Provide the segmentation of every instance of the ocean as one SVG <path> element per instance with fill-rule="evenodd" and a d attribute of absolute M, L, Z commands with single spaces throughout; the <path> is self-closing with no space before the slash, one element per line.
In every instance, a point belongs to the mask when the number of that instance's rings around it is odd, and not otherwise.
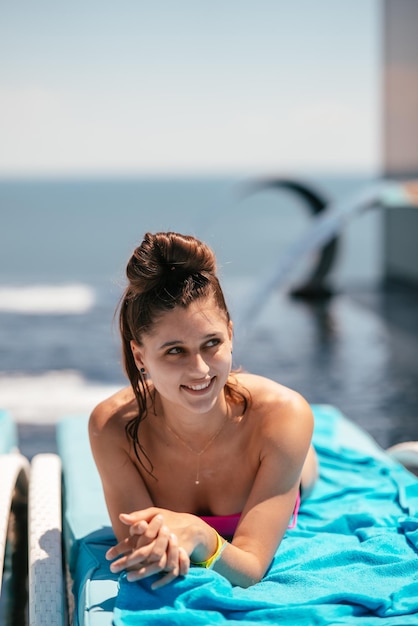
<path fill-rule="evenodd" d="M 233 316 L 239 318 L 257 288 L 292 243 L 311 227 L 313 216 L 293 192 L 254 187 L 255 178 L 231 178 L 165 178 L 104 180 L 4 180 L 0 182 L 0 406 L 10 410 L 19 426 L 21 450 L 30 458 L 38 452 L 54 450 L 54 423 L 64 415 L 90 412 L 96 403 L 126 383 L 121 364 L 117 321 L 114 316 L 125 282 L 124 271 L 129 256 L 146 231 L 171 230 L 196 235 L 212 246 L 218 257 L 219 272 Z M 303 280 L 317 257 L 308 257 L 296 265 L 280 290 L 274 290 L 256 305 L 257 313 L 249 328 L 238 329 L 234 356 L 237 366 L 271 377 L 300 391 L 312 402 L 334 403 L 380 438 L 383 445 L 390 441 L 389 409 L 397 392 L 404 395 L 404 387 L 391 391 L 389 333 L 382 320 L 349 294 L 375 292 L 382 278 L 382 214 L 376 210 L 354 217 L 341 236 L 339 254 L 329 278 L 336 295 L 324 304 L 310 304 L 289 297 L 289 289 Z M 337 203 L 369 183 L 368 177 L 348 176 L 314 176 L 303 178 Z M 416 412 L 416 377 L 403 383 L 411 386 L 411 401 L 406 412 Z M 384 402 L 386 394 L 391 393 L 390 405 Z"/>

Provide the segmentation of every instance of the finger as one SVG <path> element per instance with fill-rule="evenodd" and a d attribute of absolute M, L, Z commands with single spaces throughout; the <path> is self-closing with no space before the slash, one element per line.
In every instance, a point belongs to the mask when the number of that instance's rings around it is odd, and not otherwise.
<path fill-rule="evenodd" d="M 132 552 L 128 555 L 120 558 L 114 561 L 110 565 L 110 570 L 114 573 L 118 573 L 128 568 L 130 564 L 137 566 L 135 567 L 140 567 L 147 557 L 141 557 L 139 554 L 134 561 L 132 557 Z"/>
<path fill-rule="evenodd" d="M 105 556 L 107 560 L 112 560 L 117 557 L 123 555 L 127 554 L 131 552 L 133 547 L 131 538 L 127 538 L 113 546 L 107 551 Z"/>
<path fill-rule="evenodd" d="M 150 550 L 142 550 L 150 545 L 150 541 L 143 536 L 145 535 L 135 535 L 132 537 L 128 538 L 127 543 L 122 548 L 118 548 L 120 544 L 108 550 L 105 557 L 109 560 L 119 559 L 112 564 L 113 568 L 112 571 L 121 570 L 128 566 L 130 562 L 138 557 L 138 560 L 142 562 L 150 552 Z"/>
<path fill-rule="evenodd" d="M 143 566 L 148 560 L 149 553 L 152 551 L 152 546 L 148 545 L 140 549 L 133 551 L 128 555 L 114 561 L 110 566 L 110 570 L 114 573 L 118 573 L 124 570 L 132 570 L 137 569 Z"/>
<path fill-rule="evenodd" d="M 177 578 L 179 575 L 180 570 L 179 565 L 179 550 L 177 537 L 174 534 L 170 535 L 169 543 L 167 551 L 167 561 L 165 566 L 162 572 L 167 574 L 164 575 L 157 581 L 152 584 L 152 589 L 158 589 L 168 584 Z"/>
<path fill-rule="evenodd" d="M 110 566 L 111 571 L 115 573 L 126 569 L 132 565 L 138 567 L 142 562 L 146 560 L 148 556 L 152 551 L 152 546 L 148 540 L 144 544 L 143 537 L 136 537 L 135 544 L 131 538 L 129 543 L 125 549 L 119 549 L 119 545 L 108 550 L 105 557 L 109 560 L 116 559 Z"/>
<path fill-rule="evenodd" d="M 148 544 L 149 540 L 140 541 L 145 535 L 148 526 L 147 522 L 142 520 L 130 528 L 130 536 L 108 550 L 105 555 L 107 560 L 112 560 L 123 555 L 128 555 L 134 550 Z"/>
<path fill-rule="evenodd" d="M 144 519 L 147 523 L 161 511 L 155 507 L 150 507 L 139 511 L 135 511 L 130 513 L 121 513 L 119 516 L 120 521 L 127 525 L 131 525 L 136 523 Z"/>
<path fill-rule="evenodd" d="M 165 567 L 167 560 L 167 551 L 169 546 L 170 536 L 170 532 L 167 526 L 163 525 L 160 530 L 156 538 L 152 544 L 152 550 L 148 554 L 148 560 L 151 562 L 158 562 L 162 559 L 164 559 L 163 567 Z"/>
<path fill-rule="evenodd" d="M 152 540 L 156 538 L 161 530 L 163 526 L 164 520 L 162 515 L 158 514 L 149 522 L 145 531 L 144 536 L 148 539 Z"/>
<path fill-rule="evenodd" d="M 170 534 L 166 553 L 167 555 L 165 570 L 168 572 L 173 572 L 177 577 L 179 573 L 179 552 L 178 539 L 175 534 Z"/>
<path fill-rule="evenodd" d="M 114 561 L 110 566 L 110 568 L 113 573 L 117 573 L 123 570 L 136 569 L 149 560 L 154 563 L 159 561 L 162 555 L 159 552 L 159 556 L 153 555 L 154 544 L 149 542 L 144 545 L 140 546 L 136 549 L 132 549 L 129 553 Z"/>
<path fill-rule="evenodd" d="M 148 523 L 144 520 L 140 520 L 130 526 L 129 532 L 131 536 L 138 535 L 144 535 L 146 532 L 148 528 Z"/>
<path fill-rule="evenodd" d="M 127 573 L 127 579 L 129 582 L 133 582 L 137 580 L 141 580 L 151 576 L 161 571 L 161 566 L 157 563 L 147 563 L 143 565 L 143 566 L 136 570 L 132 570 Z"/>
<path fill-rule="evenodd" d="M 169 572 L 159 580 L 152 584 L 152 589 L 155 590 L 164 586 L 168 584 L 174 580 L 179 576 L 184 576 L 188 573 L 190 566 L 190 561 L 189 557 L 186 552 L 183 548 L 178 548 L 178 567 L 173 570 Z"/>
<path fill-rule="evenodd" d="M 190 559 L 186 551 L 181 547 L 179 549 L 179 575 L 181 576 L 185 576 L 188 574 L 190 567 Z"/>
<path fill-rule="evenodd" d="M 136 569 L 144 563 L 151 564 L 155 563 L 159 565 L 160 569 L 165 569 L 167 561 L 167 551 L 170 537 L 170 533 L 168 527 L 162 526 L 156 539 L 143 544 L 132 550 L 126 555 L 111 564 L 111 571 L 116 573 L 124 569 Z"/>

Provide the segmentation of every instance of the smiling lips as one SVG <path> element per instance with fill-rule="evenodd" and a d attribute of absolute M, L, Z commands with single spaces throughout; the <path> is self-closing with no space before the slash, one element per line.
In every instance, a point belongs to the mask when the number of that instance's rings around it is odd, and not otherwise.
<path fill-rule="evenodd" d="M 215 379 L 215 376 L 208 381 L 199 384 L 193 385 L 181 385 L 183 386 L 181 387 L 190 392 L 198 393 L 200 392 L 204 392 L 211 387 L 212 384 Z"/>

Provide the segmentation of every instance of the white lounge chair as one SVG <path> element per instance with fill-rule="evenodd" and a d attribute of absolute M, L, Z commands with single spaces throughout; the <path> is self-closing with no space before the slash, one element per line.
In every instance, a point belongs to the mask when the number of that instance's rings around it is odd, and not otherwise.
<path fill-rule="evenodd" d="M 3 568 L 6 544 L 8 537 L 8 533 L 10 513 L 12 508 L 13 500 L 18 497 L 26 497 L 29 474 L 29 463 L 26 458 L 17 452 L 11 452 L 10 454 L 0 454 L 0 475 L 1 479 L 0 496 L 0 590 L 2 586 Z"/>
<path fill-rule="evenodd" d="M 393 458 L 399 462 L 410 471 L 416 475 L 418 475 L 418 441 L 409 441 L 396 444 L 388 448 L 386 452 Z"/>
<path fill-rule="evenodd" d="M 11 415 L 6 411 L 0 409 L 0 593 L 2 597 L 4 592 L 3 579 L 3 574 L 7 541 L 18 541 L 13 532 L 13 524 L 11 524 L 11 514 L 16 503 L 26 502 L 29 476 L 29 461 L 17 451 L 17 431 Z"/>
<path fill-rule="evenodd" d="M 38 454 L 32 460 L 28 504 L 28 541 L 29 561 L 28 565 L 29 597 L 29 626 L 64 626 L 67 622 L 67 608 L 65 604 L 65 591 L 63 567 L 62 542 L 61 485 L 61 463 L 59 457 L 54 454 Z"/>

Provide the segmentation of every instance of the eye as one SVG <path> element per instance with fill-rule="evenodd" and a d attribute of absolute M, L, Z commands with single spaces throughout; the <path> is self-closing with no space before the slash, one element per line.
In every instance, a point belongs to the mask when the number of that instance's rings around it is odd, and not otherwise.
<path fill-rule="evenodd" d="M 205 345 L 205 347 L 210 348 L 218 346 L 221 342 L 219 338 L 211 338 Z"/>
<path fill-rule="evenodd" d="M 174 346 L 167 351 L 166 354 L 171 355 L 177 355 L 183 352 L 183 349 L 181 348 L 182 347 Z"/>

